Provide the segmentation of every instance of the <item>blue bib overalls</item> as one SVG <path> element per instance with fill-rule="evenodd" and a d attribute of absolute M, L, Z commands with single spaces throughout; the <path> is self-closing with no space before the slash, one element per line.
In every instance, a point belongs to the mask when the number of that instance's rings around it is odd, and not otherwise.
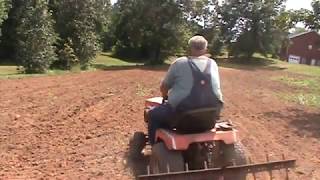
<path fill-rule="evenodd" d="M 181 124 L 189 129 L 186 133 L 189 131 L 191 134 L 194 130 L 199 131 L 208 130 L 214 127 L 215 121 L 209 118 L 208 120 L 200 123 L 192 121 L 192 119 L 184 121 L 183 119 L 179 120 L 174 120 L 177 116 L 179 114 L 192 110 L 203 108 L 217 107 L 221 107 L 221 102 L 213 92 L 211 76 L 211 60 L 208 60 L 207 64 L 203 73 L 190 58 L 188 61 L 188 63 L 191 69 L 193 77 L 193 86 L 191 90 L 189 95 L 181 101 L 174 110 L 169 104 L 165 103 L 149 111 L 148 131 L 150 144 L 154 144 L 155 140 L 155 134 L 156 130 L 160 128 L 169 129 L 176 127 L 177 124 Z"/>

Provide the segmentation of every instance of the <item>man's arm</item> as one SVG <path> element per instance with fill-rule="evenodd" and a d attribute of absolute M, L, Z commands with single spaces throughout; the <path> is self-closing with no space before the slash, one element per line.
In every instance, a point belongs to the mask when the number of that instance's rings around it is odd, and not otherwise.
<path fill-rule="evenodd" d="M 223 96 L 221 90 L 220 82 L 220 78 L 218 66 L 214 60 L 212 66 L 211 72 L 212 74 L 212 85 L 215 93 L 219 99 L 219 100 L 223 102 Z"/>
<path fill-rule="evenodd" d="M 160 87 L 160 91 L 162 95 L 162 97 L 167 97 L 168 96 L 168 92 L 169 90 L 167 86 L 166 85 L 162 79 L 162 81 Z"/>
<path fill-rule="evenodd" d="M 171 89 L 174 83 L 176 76 L 176 63 L 174 62 L 169 68 L 169 69 L 166 75 L 162 81 L 160 87 L 160 91 L 162 95 L 162 97 L 167 97 L 168 95 L 169 90 Z"/>

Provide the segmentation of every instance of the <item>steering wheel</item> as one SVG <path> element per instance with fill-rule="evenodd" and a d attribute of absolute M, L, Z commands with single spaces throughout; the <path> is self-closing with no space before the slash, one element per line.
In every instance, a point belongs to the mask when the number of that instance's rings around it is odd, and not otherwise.
<path fill-rule="evenodd" d="M 168 96 L 164 96 L 162 100 L 162 104 L 166 103 L 168 100 Z"/>

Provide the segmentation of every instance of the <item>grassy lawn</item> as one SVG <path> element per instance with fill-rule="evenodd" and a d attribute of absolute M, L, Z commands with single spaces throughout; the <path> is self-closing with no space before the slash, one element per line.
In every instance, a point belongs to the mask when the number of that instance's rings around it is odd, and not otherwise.
<path fill-rule="evenodd" d="M 289 101 L 297 103 L 303 105 L 315 107 L 320 107 L 320 67 L 298 64 L 292 64 L 274 59 L 268 59 L 274 62 L 274 64 L 271 64 L 270 67 L 275 67 L 291 73 L 285 76 L 273 77 L 272 79 L 279 82 L 283 83 L 295 89 L 294 91 L 283 93 L 278 94 L 280 98 Z M 297 77 L 295 74 L 301 75 Z"/>
<path fill-rule="evenodd" d="M 143 63 L 137 61 L 131 60 L 125 60 L 112 57 L 110 53 L 100 53 L 102 54 L 98 55 L 96 59 L 91 63 L 91 67 L 88 71 L 99 69 L 105 69 L 117 67 L 128 67 L 144 65 Z M 13 66 L 3 65 L 0 64 L 0 78 L 18 78 L 29 77 L 58 75 L 70 73 L 74 73 L 81 72 L 80 70 L 67 71 L 59 70 L 50 70 L 45 74 L 24 74 L 17 70 L 17 66 Z"/>
<path fill-rule="evenodd" d="M 19 74 L 18 69 L 17 71 L 17 66 L 0 66 L 0 76 L 16 75 Z"/>
<path fill-rule="evenodd" d="M 237 59 L 233 60 L 227 59 L 223 57 L 217 60 L 219 65 L 223 67 L 238 69 L 247 70 L 266 69 L 279 71 L 284 72 L 291 72 L 286 74 L 285 76 L 271 77 L 272 80 L 280 82 L 285 84 L 293 88 L 293 90 L 289 92 L 276 92 L 276 95 L 280 98 L 284 100 L 293 102 L 308 106 L 320 107 L 320 67 L 314 66 L 305 65 L 297 64 L 292 64 L 276 59 L 266 58 L 256 53 L 252 59 L 253 60 L 248 61 L 245 59 L 241 60 Z"/>
<path fill-rule="evenodd" d="M 111 53 L 100 53 L 102 54 L 98 55 L 96 59 L 91 63 L 93 68 L 100 69 L 106 69 L 114 67 L 124 67 L 137 66 L 141 66 L 145 64 L 135 60 L 126 60 L 113 57 L 112 57 Z"/>
<path fill-rule="evenodd" d="M 271 66 L 275 66 L 290 72 L 299 74 L 311 76 L 320 78 L 320 67 L 318 66 L 314 66 L 299 64 L 292 64 L 278 60 L 274 59 L 270 59 L 276 63 L 271 65 Z"/>
<path fill-rule="evenodd" d="M 239 69 L 252 70 L 259 69 L 263 68 L 273 70 L 280 70 L 294 73 L 303 75 L 307 75 L 316 77 L 320 77 L 320 67 L 318 66 L 312 66 L 300 64 L 292 64 L 276 59 L 271 58 L 267 58 L 259 54 L 255 54 L 251 61 L 247 61 L 246 59 L 240 60 L 238 59 L 234 60 L 226 59 L 226 57 L 219 57 L 217 61 L 219 65 L 223 67 Z"/>
<path fill-rule="evenodd" d="M 273 78 L 273 80 L 278 81 L 296 89 L 297 90 L 289 92 L 283 93 L 284 92 L 278 93 L 278 94 L 280 98 L 288 101 L 295 102 L 300 104 L 309 106 L 320 107 L 320 79 L 318 75 L 312 76 L 308 75 L 310 76 L 299 77 L 295 77 L 283 76 Z"/>

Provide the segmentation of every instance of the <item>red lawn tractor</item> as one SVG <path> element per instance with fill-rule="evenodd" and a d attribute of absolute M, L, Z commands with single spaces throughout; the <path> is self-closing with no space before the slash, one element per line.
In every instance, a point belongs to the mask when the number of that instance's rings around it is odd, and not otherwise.
<path fill-rule="evenodd" d="M 206 180 L 245 180 L 248 173 L 256 173 L 266 171 L 270 172 L 272 177 L 272 170 L 278 170 L 285 169 L 287 176 L 283 179 L 288 179 L 288 168 L 292 168 L 295 164 L 295 160 L 270 161 L 258 164 L 251 164 L 247 159 L 244 148 L 239 139 L 238 132 L 230 122 L 217 122 L 215 126 L 212 130 L 199 133 L 186 134 L 181 132 L 178 128 L 168 129 L 159 129 L 156 133 L 156 143 L 151 147 L 148 143 L 148 136 L 142 132 L 136 132 L 130 142 L 130 147 L 132 147 L 130 154 L 133 156 L 139 156 L 143 151 L 143 149 L 151 149 L 150 159 L 149 164 L 146 168 L 146 174 L 136 177 L 142 180 L 162 179 L 187 180 L 185 179 Z M 147 99 L 145 105 L 145 121 L 149 109 L 162 103 L 163 99 L 159 97 Z M 206 113 L 206 109 L 187 112 L 180 117 L 187 118 L 201 116 Z"/>

